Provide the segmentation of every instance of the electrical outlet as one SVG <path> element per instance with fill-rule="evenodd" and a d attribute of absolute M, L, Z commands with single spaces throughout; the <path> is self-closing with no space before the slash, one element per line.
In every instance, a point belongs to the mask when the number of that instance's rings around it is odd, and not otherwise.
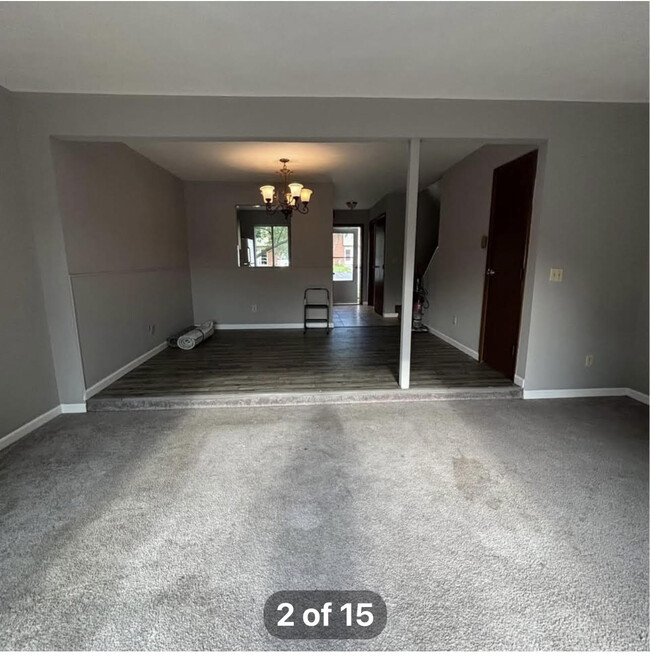
<path fill-rule="evenodd" d="M 550 271 L 550 276 L 549 280 L 552 282 L 562 282 L 563 278 L 563 269 L 559 268 L 551 268 Z"/>
<path fill-rule="evenodd" d="M 452 319 L 452 325 L 457 325 L 457 317 L 455 314 Z"/>
<path fill-rule="evenodd" d="M 257 306 L 256 304 L 252 304 L 251 307 L 251 311 L 252 313 L 256 313 L 257 311 Z"/>
<path fill-rule="evenodd" d="M 151 336 L 155 335 L 155 332 L 156 328 L 155 324 L 149 324 L 147 328 L 148 332 L 149 335 Z"/>
<path fill-rule="evenodd" d="M 590 367 L 592 366 L 594 361 L 594 356 L 591 354 L 587 354 L 585 360 L 585 367 Z"/>

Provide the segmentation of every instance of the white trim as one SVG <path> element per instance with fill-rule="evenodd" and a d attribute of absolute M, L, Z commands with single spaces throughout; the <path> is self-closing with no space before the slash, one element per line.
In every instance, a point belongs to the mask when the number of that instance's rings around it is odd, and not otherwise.
<path fill-rule="evenodd" d="M 258 330 L 271 329 L 303 329 L 303 323 L 272 323 L 268 324 L 261 323 L 257 324 L 217 324 L 216 329 L 219 330 Z M 308 324 L 322 323 L 324 328 L 325 321 L 307 319 Z M 330 321 L 330 328 L 334 328 L 334 323 Z M 316 328 L 312 326 L 307 328 Z"/>
<path fill-rule="evenodd" d="M 85 402 L 81 403 L 63 404 L 60 405 L 60 412 L 63 414 L 69 414 L 86 413 L 87 410 Z"/>
<path fill-rule="evenodd" d="M 429 331 L 432 334 L 458 349 L 471 357 L 475 360 L 478 360 L 478 352 L 464 345 L 450 337 L 439 331 L 425 324 L 425 326 Z"/>
<path fill-rule="evenodd" d="M 0 451 L 19 440 L 26 435 L 40 427 L 61 414 L 61 408 L 58 404 L 57 406 L 42 414 L 1 438 L 0 439 Z"/>
<path fill-rule="evenodd" d="M 410 385 L 412 330 L 412 321 L 413 307 L 411 303 L 413 292 L 413 287 L 415 264 L 415 251 L 418 203 L 419 183 L 420 149 L 421 144 L 419 138 L 412 138 L 409 142 L 409 156 L 406 183 L 406 189 L 403 256 L 402 269 L 402 293 L 401 300 L 404 304 L 401 307 L 398 381 L 401 389 L 408 389 Z"/>
<path fill-rule="evenodd" d="M 516 385 L 520 387 L 523 388 L 525 382 L 524 378 L 519 375 L 515 374 L 514 379 L 515 386 Z"/>
<path fill-rule="evenodd" d="M 565 398 L 599 397 L 622 396 L 628 396 L 629 389 L 625 388 L 592 388 L 588 389 L 565 389 L 543 390 L 524 390 L 523 399 L 542 399 Z"/>
<path fill-rule="evenodd" d="M 381 315 L 385 318 L 397 318 L 399 315 L 399 313 L 395 312 L 393 313 L 384 313 Z"/>
<path fill-rule="evenodd" d="M 86 400 L 92 397 L 141 364 L 162 351 L 167 347 L 167 343 L 163 342 L 125 365 L 85 390 L 85 398 Z M 79 406 L 77 405 L 61 405 L 64 406 Z M 80 412 L 78 411 L 68 411 L 71 412 Z"/>
<path fill-rule="evenodd" d="M 650 405 L 650 396 L 639 391 L 633 389 L 627 388 L 627 396 L 646 405 Z"/>

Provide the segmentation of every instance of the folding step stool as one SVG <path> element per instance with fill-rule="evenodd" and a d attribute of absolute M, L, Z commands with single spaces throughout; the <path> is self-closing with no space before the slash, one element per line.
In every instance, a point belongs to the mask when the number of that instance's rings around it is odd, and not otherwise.
<path fill-rule="evenodd" d="M 330 293 L 328 288 L 320 287 L 314 287 L 305 289 L 304 296 L 304 327 L 303 334 L 307 331 L 309 322 L 317 322 L 319 323 L 326 322 L 327 335 L 330 331 L 331 308 L 330 301 Z M 326 310 L 326 318 L 318 317 L 314 318 L 308 316 L 308 310 Z M 312 292 L 325 292 L 325 302 L 317 303 L 311 301 L 317 296 Z M 324 300 L 321 295 L 321 300 Z"/>

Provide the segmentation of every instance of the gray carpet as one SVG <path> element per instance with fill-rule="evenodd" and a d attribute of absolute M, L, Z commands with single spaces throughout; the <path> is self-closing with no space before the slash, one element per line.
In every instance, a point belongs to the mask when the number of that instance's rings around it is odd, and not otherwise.
<path fill-rule="evenodd" d="M 215 410 L 102 413 L 60 417 L 0 455 L 0 647 L 10 649 L 648 649 L 648 409 L 626 398 L 559 401 L 481 401 Z M 262 623 L 263 604 L 274 591 L 290 589 L 366 589 L 380 593 L 388 606 L 388 623 L 382 635 L 370 641 L 282 641 L 268 635 Z"/>

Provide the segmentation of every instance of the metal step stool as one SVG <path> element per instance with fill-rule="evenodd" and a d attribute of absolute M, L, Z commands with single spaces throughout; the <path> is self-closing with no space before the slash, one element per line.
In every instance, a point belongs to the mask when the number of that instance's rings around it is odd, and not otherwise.
<path fill-rule="evenodd" d="M 304 296 L 304 328 L 303 333 L 307 333 L 308 323 L 315 322 L 321 323 L 326 322 L 327 335 L 330 331 L 331 308 L 330 299 L 330 293 L 328 288 L 320 287 L 314 287 L 305 289 Z M 315 310 L 326 311 L 326 317 L 308 317 L 308 310 Z M 324 302 L 318 303 L 312 302 L 316 297 L 315 292 L 325 292 Z M 319 297 L 323 300 L 322 293 Z"/>

